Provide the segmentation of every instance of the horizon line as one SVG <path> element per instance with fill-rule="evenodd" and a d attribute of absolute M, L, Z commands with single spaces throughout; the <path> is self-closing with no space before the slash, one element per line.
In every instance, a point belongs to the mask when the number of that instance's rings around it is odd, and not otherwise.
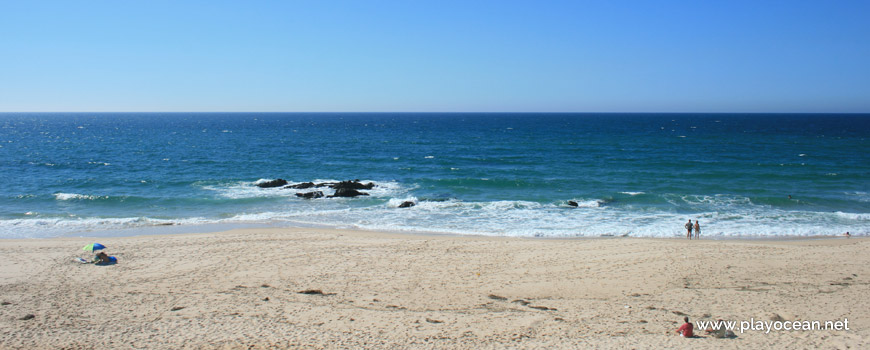
<path fill-rule="evenodd" d="M 54 113 L 58 114 L 63 113 L 75 114 L 80 113 L 122 113 L 126 114 L 139 113 L 151 113 L 155 114 L 160 113 L 172 114 L 193 113 L 224 113 L 228 114 L 237 113 L 261 113 L 266 114 L 271 113 L 276 114 L 280 113 L 295 114 L 336 114 L 340 113 L 355 114 L 870 114 L 870 112 L 735 112 L 705 112 L 701 111 L 683 112 L 652 111 L 646 112 L 630 112 L 610 111 L 606 112 L 598 111 L 0 111 L 0 114 L 11 114 L 15 113 L 24 114 L 47 114 Z"/>

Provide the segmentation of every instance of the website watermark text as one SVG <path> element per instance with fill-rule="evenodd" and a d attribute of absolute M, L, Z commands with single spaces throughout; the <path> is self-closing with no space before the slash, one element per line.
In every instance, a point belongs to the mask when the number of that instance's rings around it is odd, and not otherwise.
<path fill-rule="evenodd" d="M 741 334 L 747 331 L 752 331 L 757 332 L 762 331 L 767 334 L 773 331 L 810 331 L 827 330 L 846 331 L 850 330 L 847 317 L 842 320 L 830 321 L 772 321 L 756 320 L 753 318 L 747 321 L 726 321 L 722 320 L 712 321 L 695 321 L 696 329 L 718 331 L 723 329 L 734 332 L 739 331 Z"/>

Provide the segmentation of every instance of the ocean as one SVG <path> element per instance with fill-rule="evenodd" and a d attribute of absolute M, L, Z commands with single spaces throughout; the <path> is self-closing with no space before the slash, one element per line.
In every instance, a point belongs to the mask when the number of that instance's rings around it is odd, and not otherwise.
<path fill-rule="evenodd" d="M 684 222 L 699 220 L 704 238 L 813 236 L 817 235 L 870 234 L 870 114 L 682 114 L 393 113 L 1 113 L 0 124 L 0 238 L 102 237 L 171 232 L 193 232 L 219 227 L 331 227 L 411 233 L 434 233 L 531 237 L 685 237 Z M 376 184 L 364 197 L 303 199 L 295 194 L 318 190 L 329 196 L 335 190 L 325 187 L 315 189 L 261 188 L 256 185 L 275 179 L 287 179 L 288 184 L 332 182 L 357 179 Z"/>

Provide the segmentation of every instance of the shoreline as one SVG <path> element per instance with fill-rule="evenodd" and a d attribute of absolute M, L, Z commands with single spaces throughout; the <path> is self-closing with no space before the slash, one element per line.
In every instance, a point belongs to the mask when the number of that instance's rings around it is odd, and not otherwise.
<path fill-rule="evenodd" d="M 870 293 L 870 240 L 865 238 L 789 240 L 569 239 L 543 239 L 510 237 L 409 235 L 386 232 L 311 228 L 251 228 L 219 232 L 99 238 L 120 262 L 108 267 L 73 262 L 92 237 L 0 240 L 0 253 L 15 258 L 0 260 L 0 349 L 36 348 L 231 349 L 264 348 L 374 348 L 397 347 L 417 349 L 629 347 L 646 348 L 858 348 L 870 346 L 870 301 L 857 297 Z M 827 321 L 849 319 L 850 331 L 756 332 L 738 333 L 736 339 L 717 339 L 698 331 L 697 339 L 684 339 L 673 334 L 686 314 L 692 321 L 733 320 Z"/>
<path fill-rule="evenodd" d="M 272 223 L 216 223 L 212 224 L 187 225 L 179 224 L 167 224 L 120 229 L 83 231 L 70 233 L 76 235 L 48 237 L 18 238 L 0 238 L 0 242 L 5 240 L 26 239 L 90 238 L 103 239 L 126 237 L 201 234 L 216 233 L 250 229 L 274 230 L 297 229 L 329 230 L 388 233 L 403 236 L 412 236 L 477 237 L 509 238 L 551 240 L 600 239 L 616 239 L 620 238 L 635 239 L 688 240 L 685 236 L 675 235 L 671 237 L 656 237 L 621 235 L 577 236 L 556 236 L 552 237 L 530 236 L 508 236 L 428 231 L 372 230 L 364 229 L 339 227 L 324 225 L 292 225 Z M 699 240 L 724 241 L 782 241 L 801 240 L 870 238 L 870 236 L 859 234 L 854 234 L 850 237 L 839 235 L 811 235 L 807 236 L 791 235 L 748 235 L 726 236 L 717 235 L 705 236 Z"/>

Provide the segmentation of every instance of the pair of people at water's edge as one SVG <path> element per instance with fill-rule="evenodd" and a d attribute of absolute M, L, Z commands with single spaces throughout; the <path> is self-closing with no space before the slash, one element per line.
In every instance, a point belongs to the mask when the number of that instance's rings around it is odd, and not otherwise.
<path fill-rule="evenodd" d="M 688 239 L 692 239 L 692 235 L 693 229 L 695 232 L 695 238 L 698 239 L 700 238 L 700 227 L 699 222 L 697 219 L 694 224 L 694 226 L 691 220 L 690 218 L 686 224 L 685 223 L 685 227 L 687 230 L 687 237 Z"/>

